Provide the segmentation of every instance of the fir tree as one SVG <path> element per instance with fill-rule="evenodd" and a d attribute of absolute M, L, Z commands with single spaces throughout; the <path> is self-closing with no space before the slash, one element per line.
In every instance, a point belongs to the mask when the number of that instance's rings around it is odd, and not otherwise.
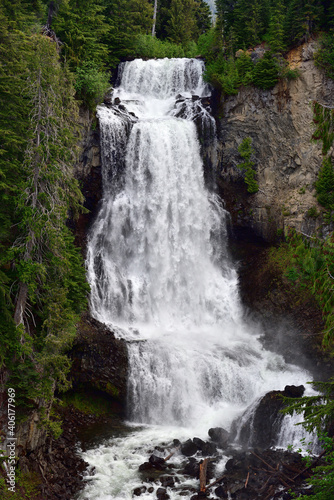
<path fill-rule="evenodd" d="M 269 89 L 275 86 L 278 80 L 278 73 L 279 69 L 276 62 L 272 57 L 272 55 L 268 52 L 266 52 L 263 57 L 263 58 L 258 61 L 253 71 L 253 83 L 257 86 L 264 89 Z"/>
<path fill-rule="evenodd" d="M 317 195 L 318 202 L 326 208 L 330 210 L 334 210 L 334 171 L 331 159 L 327 157 L 323 160 L 323 165 L 319 173 L 318 178 L 316 182 L 316 189 L 318 196 Z"/>
<path fill-rule="evenodd" d="M 284 52 L 285 48 L 284 38 L 285 36 L 284 28 L 285 14 L 284 15 L 285 8 L 284 4 L 281 0 L 274 4 L 271 16 L 267 38 L 272 52 L 276 53 L 280 53 Z"/>
<path fill-rule="evenodd" d="M 84 61 L 91 60 L 101 66 L 106 62 L 108 55 L 108 49 L 103 40 L 109 30 L 104 13 L 105 9 L 101 0 L 82 0 L 78 2 L 75 0 L 62 0 L 56 16 L 53 17 L 52 26 L 63 44 L 62 55 L 71 66 L 72 68 L 76 68 Z"/>
<path fill-rule="evenodd" d="M 171 42 L 178 43 L 184 46 L 188 44 L 192 40 L 198 36 L 197 23 L 195 15 L 196 1 L 194 0 L 171 0 L 170 13 L 170 17 L 167 24 L 167 31 L 168 37 Z"/>

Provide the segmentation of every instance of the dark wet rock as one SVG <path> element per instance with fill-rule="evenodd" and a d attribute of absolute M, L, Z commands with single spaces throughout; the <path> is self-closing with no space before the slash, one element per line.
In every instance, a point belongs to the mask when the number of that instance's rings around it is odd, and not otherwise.
<path fill-rule="evenodd" d="M 196 444 L 194 444 L 193 440 L 189 439 L 181 445 L 181 453 L 186 456 L 191 456 L 195 454 L 198 450 Z"/>
<path fill-rule="evenodd" d="M 150 456 L 149 461 L 150 464 L 157 469 L 162 470 L 166 469 L 167 467 L 166 463 L 164 459 L 153 454 L 153 455 Z"/>
<path fill-rule="evenodd" d="M 70 374 L 70 378 L 74 389 L 82 387 L 89 389 L 98 390 L 110 396 L 121 403 L 125 403 L 127 386 L 128 358 L 126 344 L 121 339 L 116 339 L 112 331 L 105 325 L 86 314 L 82 318 L 78 326 L 77 335 L 74 345 L 71 351 L 70 356 L 73 362 Z"/>
<path fill-rule="evenodd" d="M 202 500 L 202 499 L 207 497 L 210 494 L 206 492 L 200 492 L 197 494 L 192 496 L 191 499 L 192 500 Z"/>
<path fill-rule="evenodd" d="M 206 442 L 205 445 L 202 450 L 202 455 L 205 456 L 211 456 L 216 454 L 217 452 L 217 447 L 214 443 Z"/>
<path fill-rule="evenodd" d="M 193 443 L 197 446 L 198 450 L 202 452 L 202 455 L 206 456 L 210 456 L 215 454 L 217 450 L 217 449 L 214 443 L 206 442 L 197 437 L 193 438 Z"/>
<path fill-rule="evenodd" d="M 121 102 L 120 98 L 118 97 L 117 96 L 114 100 L 114 104 L 117 105 L 119 105 Z"/>
<path fill-rule="evenodd" d="M 173 439 L 173 444 L 176 448 L 177 447 L 181 445 L 181 442 L 177 439 Z"/>
<path fill-rule="evenodd" d="M 158 488 L 156 493 L 158 500 L 167 500 L 171 497 L 167 494 L 167 492 L 165 488 Z"/>
<path fill-rule="evenodd" d="M 281 410 L 286 406 L 283 397 L 301 397 L 306 389 L 302 385 L 297 387 L 292 385 L 286 387 L 284 391 L 272 391 L 268 393 L 260 400 L 252 411 L 246 410 L 246 413 L 241 417 L 241 421 L 245 420 L 239 431 L 239 443 L 249 447 L 256 446 L 261 449 L 265 449 L 270 447 L 276 445 L 278 436 L 284 416 Z M 232 432 L 236 433 L 236 430 L 239 426 L 238 421 L 232 424 Z M 247 412 L 250 414 L 246 420 Z"/>
<path fill-rule="evenodd" d="M 163 487 L 167 488 L 168 487 L 173 487 L 175 483 L 175 478 L 172 476 L 161 476 L 160 479 L 160 481 Z"/>
<path fill-rule="evenodd" d="M 225 486 L 219 485 L 214 491 L 216 496 L 220 498 L 228 498 L 228 495 L 224 487 Z"/>
<path fill-rule="evenodd" d="M 196 95 L 192 95 L 192 100 L 195 101 L 200 100 L 200 97 Z"/>
<path fill-rule="evenodd" d="M 284 396 L 286 397 L 297 398 L 302 397 L 305 391 L 305 387 L 302 385 L 298 386 L 290 385 L 292 386 L 286 385 L 284 391 Z"/>
<path fill-rule="evenodd" d="M 195 437 L 194 437 L 192 441 L 193 441 L 193 442 L 196 446 L 199 449 L 197 450 L 202 450 L 205 445 L 205 443 L 202 439 Z"/>
<path fill-rule="evenodd" d="M 153 487 L 149 487 L 147 490 L 148 493 L 153 493 L 154 489 Z"/>
<path fill-rule="evenodd" d="M 112 104 L 112 97 L 110 95 L 106 95 L 104 98 L 104 104 L 108 106 Z"/>
<path fill-rule="evenodd" d="M 185 466 L 183 470 L 183 474 L 185 474 L 195 478 L 199 478 L 199 463 L 195 458 L 191 457 Z"/>
<path fill-rule="evenodd" d="M 139 471 L 146 471 L 151 469 L 152 468 L 152 464 L 150 462 L 146 462 L 142 464 L 139 467 Z"/>
<path fill-rule="evenodd" d="M 217 443 L 220 447 L 225 448 L 227 447 L 229 440 L 230 436 L 228 432 L 224 429 L 220 427 L 215 427 L 217 428 L 210 428 L 208 432 L 209 435 L 212 440 L 213 441 Z"/>
<path fill-rule="evenodd" d="M 133 493 L 135 496 L 139 496 L 146 492 L 147 488 L 144 486 L 140 486 L 142 487 L 135 488 L 133 492 Z"/>

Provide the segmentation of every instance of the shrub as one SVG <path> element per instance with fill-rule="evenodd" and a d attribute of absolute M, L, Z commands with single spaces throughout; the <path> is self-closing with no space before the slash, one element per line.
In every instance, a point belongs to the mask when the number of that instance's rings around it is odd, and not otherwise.
<path fill-rule="evenodd" d="M 258 184 L 255 179 L 254 162 L 251 161 L 251 156 L 254 152 L 251 145 L 253 140 L 249 137 L 245 137 L 242 142 L 238 148 L 238 152 L 239 152 L 241 156 L 245 161 L 242 163 L 238 164 L 238 167 L 245 170 L 245 182 L 247 185 L 247 191 L 252 194 L 258 192 L 259 188 Z"/>
<path fill-rule="evenodd" d="M 94 109 L 97 103 L 103 99 L 104 94 L 110 85 L 107 73 L 99 70 L 93 61 L 87 61 L 77 68 L 76 71 L 75 88 L 77 95 L 90 110 Z"/>

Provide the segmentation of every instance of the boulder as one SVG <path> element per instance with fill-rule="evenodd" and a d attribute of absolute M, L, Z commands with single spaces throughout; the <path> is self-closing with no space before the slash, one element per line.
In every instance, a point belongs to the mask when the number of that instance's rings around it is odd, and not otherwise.
<path fill-rule="evenodd" d="M 191 456 L 195 454 L 198 450 L 198 449 L 195 443 L 190 439 L 189 439 L 181 445 L 181 453 L 186 456 Z"/>
<path fill-rule="evenodd" d="M 236 430 L 238 427 L 239 439 L 240 444 L 250 447 L 256 446 L 261 449 L 265 449 L 275 445 L 279 434 L 284 416 L 281 410 L 286 406 L 283 397 L 299 397 L 303 395 L 304 391 L 304 386 L 286 386 L 285 391 L 271 391 L 261 398 L 254 408 L 248 409 L 241 418 L 242 424 L 235 422 L 231 427 L 237 434 Z"/>
<path fill-rule="evenodd" d="M 149 459 L 149 463 L 155 468 L 161 470 L 163 470 L 168 467 L 167 466 L 165 461 L 164 459 L 153 454 L 154 455 L 151 455 Z"/>
<path fill-rule="evenodd" d="M 229 442 L 230 437 L 229 432 L 228 432 L 224 429 L 220 427 L 215 427 L 217 428 L 210 428 L 208 432 L 210 438 L 222 448 L 226 448 Z"/>

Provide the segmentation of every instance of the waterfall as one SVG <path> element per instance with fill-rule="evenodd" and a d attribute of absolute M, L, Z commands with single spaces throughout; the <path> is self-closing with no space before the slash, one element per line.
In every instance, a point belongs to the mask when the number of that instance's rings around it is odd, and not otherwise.
<path fill-rule="evenodd" d="M 305 384 L 310 378 L 310 374 L 295 366 L 287 364 L 281 356 L 263 349 L 260 340 L 260 332 L 245 323 L 239 298 L 237 274 L 228 257 L 226 238 L 226 214 L 221 200 L 205 188 L 199 133 L 205 129 L 213 130 L 215 125 L 208 104 L 209 89 L 202 79 L 203 62 L 192 59 L 166 59 L 147 61 L 137 60 L 125 63 L 121 69 L 118 87 L 113 91 L 111 108 L 99 107 L 103 169 L 103 200 L 100 212 L 92 228 L 88 242 L 87 271 L 91 289 L 91 311 L 96 318 L 109 326 L 129 343 L 128 419 L 133 423 L 152 426 L 132 436 L 129 441 L 102 447 L 97 454 L 117 455 L 121 462 L 130 440 L 138 452 L 140 438 L 156 443 L 168 434 L 172 437 L 200 435 L 205 438 L 210 425 L 229 428 L 235 416 L 240 415 L 251 403 L 270 390 L 283 388 L 288 384 Z M 94 451 L 84 457 L 96 465 L 97 457 Z M 116 498 L 129 479 L 124 479 L 123 486 L 106 498 Z M 195 127 L 196 120 L 202 124 Z"/>

